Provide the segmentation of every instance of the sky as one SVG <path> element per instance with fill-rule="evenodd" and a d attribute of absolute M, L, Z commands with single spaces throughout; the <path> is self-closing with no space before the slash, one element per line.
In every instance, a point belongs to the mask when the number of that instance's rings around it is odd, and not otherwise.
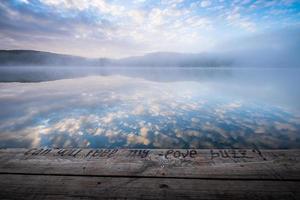
<path fill-rule="evenodd" d="M 28 49 L 46 51 L 89 57 L 106 57 L 117 58 L 129 56 L 142 55 L 146 53 L 161 51 L 176 52 L 187 52 L 191 53 L 224 51 L 229 48 L 231 43 L 238 47 L 241 38 L 261 38 L 264 34 L 266 39 L 274 31 L 280 32 L 282 38 L 289 37 L 283 34 L 287 30 L 300 27 L 300 0 L 235 0 L 231 1 L 221 0 L 104 0 L 0 0 L 0 49 Z"/>

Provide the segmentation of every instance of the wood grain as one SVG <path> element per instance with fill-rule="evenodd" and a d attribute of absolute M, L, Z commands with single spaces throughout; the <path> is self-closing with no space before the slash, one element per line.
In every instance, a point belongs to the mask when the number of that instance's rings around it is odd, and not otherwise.
<path fill-rule="evenodd" d="M 269 150 L 247 149 L 159 149 L 155 150 L 151 149 L 0 149 L 0 199 L 137 199 L 299 199 L 300 177 L 300 150 Z"/>

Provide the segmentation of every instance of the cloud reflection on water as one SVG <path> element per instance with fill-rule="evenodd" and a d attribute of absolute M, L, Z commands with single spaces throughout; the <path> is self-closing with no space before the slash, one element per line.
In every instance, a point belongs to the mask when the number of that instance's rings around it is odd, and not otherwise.
<path fill-rule="evenodd" d="M 163 83 L 147 81 L 143 79 L 120 76 L 91 76 L 91 77 L 36 83 L 0 83 L 0 147 L 70 147 L 111 148 L 115 147 L 128 148 L 250 148 L 255 145 L 262 148 L 300 148 L 300 117 L 280 107 L 253 101 L 241 96 L 236 96 L 223 90 L 225 86 L 204 82 L 181 82 Z"/>

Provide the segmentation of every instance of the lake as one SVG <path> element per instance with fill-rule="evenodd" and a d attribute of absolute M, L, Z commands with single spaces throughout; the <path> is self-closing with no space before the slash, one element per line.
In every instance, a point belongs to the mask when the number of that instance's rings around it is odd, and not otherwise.
<path fill-rule="evenodd" d="M 99 68 L 93 67 L 80 68 L 76 67 L 0 67 L 0 148 L 58 147 L 63 148 L 73 147 L 88 148 L 263 148 L 267 149 L 288 148 L 300 148 L 300 69 L 288 68 L 283 69 L 265 68 L 170 68 L 106 67 Z"/>

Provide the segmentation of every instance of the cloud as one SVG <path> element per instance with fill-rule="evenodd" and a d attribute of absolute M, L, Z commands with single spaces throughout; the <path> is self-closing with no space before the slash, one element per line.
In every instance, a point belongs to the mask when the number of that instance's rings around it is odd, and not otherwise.
<path fill-rule="evenodd" d="M 205 8 L 211 5 L 211 1 L 206 0 L 202 0 L 204 1 L 200 1 L 202 2 L 200 3 L 201 7 Z"/>
<path fill-rule="evenodd" d="M 234 7 L 233 10 L 229 11 L 226 18 L 230 25 L 238 27 L 243 29 L 247 31 L 254 32 L 256 31 L 256 27 L 255 23 L 251 21 L 251 20 L 246 17 L 242 17 L 240 13 L 240 7 Z"/>
<path fill-rule="evenodd" d="M 82 11 L 92 9 L 97 9 L 99 12 L 112 15 L 122 15 L 124 8 L 120 6 L 109 4 L 104 0 L 43 0 L 42 3 L 60 9 L 68 9 Z"/>
<path fill-rule="evenodd" d="M 29 4 L 29 1 L 27 0 L 18 0 L 21 2 L 25 4 Z"/>
<path fill-rule="evenodd" d="M 142 127 L 140 130 L 140 135 L 143 137 L 147 137 L 148 135 L 148 131 L 149 131 L 147 127 Z"/>
<path fill-rule="evenodd" d="M 137 135 L 131 133 L 127 135 L 127 145 L 130 146 L 135 146 L 140 144 L 144 145 L 148 145 L 150 144 L 150 140 L 146 137 Z"/>
<path fill-rule="evenodd" d="M 298 16 L 296 9 L 298 5 L 295 1 L 285 2 L 280 1 L 269 3 L 262 1 L 253 2 L 247 1 L 235 1 L 231 3 L 220 1 L 203 1 L 171 0 L 158 2 L 154 1 L 134 1 L 130 2 L 98 0 L 63 0 L 27 1 L 13 0 L 13 1 L 0 1 L 0 27 L 1 33 L 0 37 L 2 48 L 9 49 L 13 48 L 32 49 L 57 52 L 92 57 L 120 57 L 132 55 L 140 55 L 148 52 L 159 51 L 172 51 L 189 52 L 212 51 L 218 43 L 227 40 L 229 36 L 235 37 L 264 31 L 275 27 L 282 28 L 296 23 Z M 272 12 L 278 14 L 273 17 Z"/>

